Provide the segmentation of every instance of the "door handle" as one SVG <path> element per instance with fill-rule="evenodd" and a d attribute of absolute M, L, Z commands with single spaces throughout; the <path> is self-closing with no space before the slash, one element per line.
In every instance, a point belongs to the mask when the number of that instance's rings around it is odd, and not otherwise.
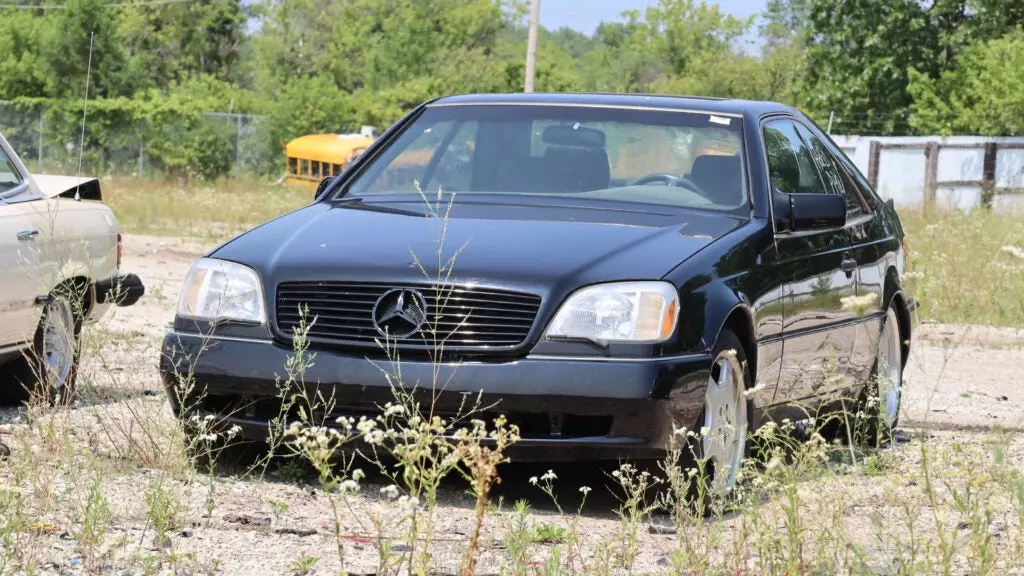
<path fill-rule="evenodd" d="M 17 233 L 17 239 L 20 241 L 27 241 L 34 240 L 39 234 L 39 230 L 25 230 Z"/>
<path fill-rule="evenodd" d="M 856 271 L 858 263 L 855 259 L 849 258 L 844 258 L 841 263 L 841 267 L 842 271 L 846 273 L 847 277 L 852 276 L 853 272 Z"/>

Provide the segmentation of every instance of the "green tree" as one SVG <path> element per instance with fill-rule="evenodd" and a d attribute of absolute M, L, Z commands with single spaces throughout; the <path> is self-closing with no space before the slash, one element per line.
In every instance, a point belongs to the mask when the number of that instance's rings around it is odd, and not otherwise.
<path fill-rule="evenodd" d="M 90 97 L 104 98 L 130 94 L 133 90 L 133 79 L 124 75 L 124 56 L 122 40 L 118 32 L 116 15 L 108 6 L 106 0 L 69 0 L 56 18 L 56 24 L 48 36 L 44 49 L 48 65 L 48 91 L 52 96 L 81 98 L 84 94 L 91 52 Z"/>
<path fill-rule="evenodd" d="M 827 117 L 831 111 L 836 114 L 836 130 L 849 133 L 905 133 L 909 126 L 907 121 L 911 98 L 907 89 L 909 69 L 914 68 L 930 76 L 935 74 L 934 56 L 938 45 L 926 11 L 918 0 L 810 0 L 808 10 L 808 25 L 803 39 L 807 48 L 803 73 L 808 88 L 806 105 L 810 112 L 820 118 Z"/>
<path fill-rule="evenodd" d="M 917 71 L 911 71 L 909 91 L 913 98 L 912 124 L 918 132 L 948 135 L 955 134 L 976 134 L 992 136 L 1024 136 L 1024 31 L 1016 30 L 999 39 L 976 43 L 968 48 L 959 56 L 957 68 L 944 72 L 937 80 Z"/>
<path fill-rule="evenodd" d="M 23 96 L 36 97 L 44 94 L 47 86 L 48 61 L 43 54 L 43 47 L 48 38 L 47 30 L 53 23 L 53 17 L 34 14 L 26 10 L 5 10 L 0 13 L 0 99 L 12 99 Z"/>

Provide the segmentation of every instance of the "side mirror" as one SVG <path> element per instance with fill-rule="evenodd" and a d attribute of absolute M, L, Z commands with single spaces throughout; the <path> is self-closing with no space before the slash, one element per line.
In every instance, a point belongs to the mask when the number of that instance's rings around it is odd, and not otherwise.
<path fill-rule="evenodd" d="M 328 176 L 323 178 L 318 184 L 314 195 L 314 199 L 318 199 L 321 195 L 328 187 L 333 177 Z"/>
<path fill-rule="evenodd" d="M 835 228 L 845 227 L 847 210 L 844 197 L 832 194 L 810 194 L 804 193 L 788 195 L 788 218 L 789 230 L 796 231 Z M 786 217 L 776 208 L 776 219 Z"/>

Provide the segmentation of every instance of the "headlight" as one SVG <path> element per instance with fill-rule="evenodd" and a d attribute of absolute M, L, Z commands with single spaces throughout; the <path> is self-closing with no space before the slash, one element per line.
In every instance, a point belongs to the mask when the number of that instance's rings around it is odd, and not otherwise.
<path fill-rule="evenodd" d="M 607 342 L 656 343 L 666 341 L 675 330 L 679 307 L 676 289 L 670 284 L 658 281 L 650 282 L 629 282 L 594 285 L 580 289 L 571 295 L 557 312 L 545 335 L 549 339 L 583 339 Z"/>
<path fill-rule="evenodd" d="M 204 258 L 197 261 L 188 274 L 181 293 L 177 312 L 179 316 L 210 321 L 231 320 L 264 324 L 266 318 L 262 287 L 260 280 L 254 270 L 246 266 L 228 261 L 209 258 Z"/>

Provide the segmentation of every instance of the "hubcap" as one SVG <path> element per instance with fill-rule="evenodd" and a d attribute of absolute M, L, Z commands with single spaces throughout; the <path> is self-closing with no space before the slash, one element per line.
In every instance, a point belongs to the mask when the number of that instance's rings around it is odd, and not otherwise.
<path fill-rule="evenodd" d="M 715 360 L 705 394 L 704 411 L 705 415 L 704 424 L 706 434 L 702 438 L 703 456 L 712 468 L 711 489 L 722 496 L 732 490 L 742 465 L 747 429 L 747 405 L 744 395 L 744 381 L 741 367 L 733 353 L 721 353 Z"/>
<path fill-rule="evenodd" d="M 74 321 L 70 303 L 64 298 L 56 296 L 47 304 L 42 343 L 42 357 L 45 370 L 44 376 L 53 391 L 61 391 L 70 376 L 74 357 Z"/>
<path fill-rule="evenodd" d="M 877 384 L 879 407 L 879 414 L 884 425 L 889 429 L 895 423 L 899 413 L 902 382 L 902 369 L 901 344 L 897 319 L 894 311 L 890 308 L 885 319 L 881 334 L 878 351 Z"/>

